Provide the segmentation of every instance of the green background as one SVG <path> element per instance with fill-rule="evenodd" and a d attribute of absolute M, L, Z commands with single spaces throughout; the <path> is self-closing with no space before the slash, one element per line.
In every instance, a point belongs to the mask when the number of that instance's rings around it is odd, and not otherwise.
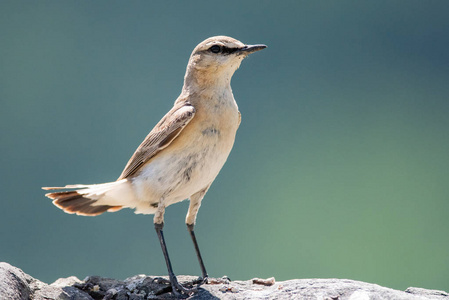
<path fill-rule="evenodd" d="M 278 281 L 296 278 L 349 278 L 401 289 L 412 286 L 449 291 L 449 2 L 443 1 L 8 1 L 0 1 L 0 161 L 1 165 L 0 258 L 49 283 L 60 277 L 98 275 L 123 279 L 136 274 L 166 275 L 165 265 L 150 216 L 135 215 L 130 209 L 93 218 L 67 215 L 52 205 L 39 187 L 81 183 L 101 183 L 115 180 L 140 142 L 171 106 L 181 90 L 186 64 L 193 47 L 209 36 L 226 34 L 247 43 L 265 43 L 269 47 L 245 60 L 233 78 L 232 87 L 243 117 L 232 154 L 203 202 L 197 221 L 196 233 L 210 276 L 228 275 L 233 280 L 275 276 Z M 167 208 L 165 233 L 175 273 L 195 275 L 201 273 L 184 223 L 187 201 Z"/>

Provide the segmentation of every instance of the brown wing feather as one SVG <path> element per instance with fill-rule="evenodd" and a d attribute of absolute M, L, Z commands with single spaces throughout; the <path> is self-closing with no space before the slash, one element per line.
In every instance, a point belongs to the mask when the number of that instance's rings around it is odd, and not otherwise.
<path fill-rule="evenodd" d="M 179 134 L 189 122 L 193 119 L 195 112 L 195 108 L 188 103 L 176 103 L 174 107 L 166 114 L 147 136 L 137 149 L 129 161 L 118 179 L 119 180 L 129 177 L 136 173 L 140 167 L 153 157 L 160 151 L 169 145 Z"/>
<path fill-rule="evenodd" d="M 92 205 L 97 201 L 85 197 L 76 191 L 66 191 L 62 192 L 49 193 L 45 195 L 53 200 L 53 204 L 66 212 L 71 214 L 75 213 L 79 215 L 92 216 L 99 215 L 107 211 L 112 212 L 119 210 L 123 207 L 121 206 L 97 205 Z"/>

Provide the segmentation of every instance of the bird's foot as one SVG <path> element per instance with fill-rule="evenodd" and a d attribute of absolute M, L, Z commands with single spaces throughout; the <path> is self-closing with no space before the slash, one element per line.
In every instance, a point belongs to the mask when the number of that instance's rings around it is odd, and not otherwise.
<path fill-rule="evenodd" d="M 195 281 L 188 282 L 181 284 L 176 279 L 171 282 L 172 291 L 174 295 L 178 298 L 187 298 L 193 294 L 198 292 L 198 289 L 197 289 L 200 284 L 199 284 L 195 287 L 193 286 L 197 283 L 196 279 Z"/>
<path fill-rule="evenodd" d="M 175 279 L 171 284 L 172 288 L 172 292 L 173 292 L 175 296 L 180 297 L 186 296 L 186 297 L 190 296 L 194 293 L 197 293 L 200 286 L 204 284 L 207 284 L 209 280 L 208 276 L 204 277 L 200 276 L 195 280 L 189 281 L 182 284 L 181 284 Z"/>
<path fill-rule="evenodd" d="M 173 293 L 175 297 L 180 298 L 187 298 L 198 291 L 197 287 L 203 283 L 203 279 L 199 280 L 199 279 L 183 283 L 179 283 L 176 277 L 169 279 L 171 280 L 161 277 L 157 277 L 152 280 L 156 283 L 168 285 L 155 294 L 159 295 L 171 292 Z M 198 285 L 195 287 L 193 286 Z"/>

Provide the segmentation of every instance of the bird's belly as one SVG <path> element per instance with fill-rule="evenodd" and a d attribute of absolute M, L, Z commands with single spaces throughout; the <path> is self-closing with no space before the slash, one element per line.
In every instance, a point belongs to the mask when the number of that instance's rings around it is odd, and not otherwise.
<path fill-rule="evenodd" d="M 148 205 L 156 205 L 162 199 L 165 206 L 184 200 L 211 184 L 225 163 L 232 147 L 235 135 L 223 138 L 223 133 L 208 129 L 195 139 L 191 135 L 189 141 L 178 139 L 169 147 L 154 157 L 147 165 L 143 167 L 141 173 L 133 179 L 133 183 L 137 198 Z M 184 147 L 176 147 L 178 142 Z"/>

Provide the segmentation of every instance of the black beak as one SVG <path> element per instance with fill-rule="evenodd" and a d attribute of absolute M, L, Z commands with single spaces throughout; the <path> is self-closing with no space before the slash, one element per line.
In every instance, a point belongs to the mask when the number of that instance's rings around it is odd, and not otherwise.
<path fill-rule="evenodd" d="M 238 50 L 238 53 L 241 54 L 247 55 L 263 49 L 267 48 L 267 46 L 263 44 L 258 44 L 254 45 L 246 45 Z"/>

